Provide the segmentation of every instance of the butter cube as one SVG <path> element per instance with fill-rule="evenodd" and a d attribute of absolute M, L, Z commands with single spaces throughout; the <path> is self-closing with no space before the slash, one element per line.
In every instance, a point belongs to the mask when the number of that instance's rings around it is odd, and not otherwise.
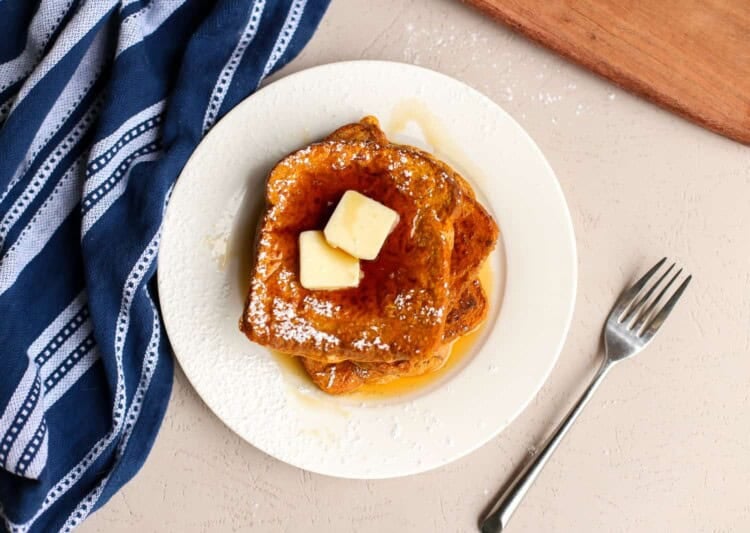
<path fill-rule="evenodd" d="M 358 259 L 342 251 L 332 247 L 327 243 L 322 231 L 305 231 L 300 234 L 299 239 L 300 261 L 300 283 L 304 288 L 316 290 L 332 290 L 344 288 L 357 287 L 361 277 L 361 272 Z"/>
<path fill-rule="evenodd" d="M 382 204 L 355 191 L 349 190 L 342 197 L 324 230 L 325 237 L 329 244 L 341 249 L 355 257 L 367 260 L 375 259 L 388 236 L 398 223 L 399 217 L 398 213 Z"/>

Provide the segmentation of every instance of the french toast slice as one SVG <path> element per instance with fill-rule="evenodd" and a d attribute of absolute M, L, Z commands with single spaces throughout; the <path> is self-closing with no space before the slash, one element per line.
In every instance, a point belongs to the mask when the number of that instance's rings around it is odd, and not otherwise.
<path fill-rule="evenodd" d="M 451 283 L 452 301 L 447 317 L 442 346 L 429 358 L 404 360 L 392 363 L 343 361 L 339 363 L 328 363 L 300 357 L 303 367 L 317 386 L 330 394 L 349 393 L 365 384 L 386 383 L 400 377 L 415 376 L 435 371 L 442 367 L 449 356 L 452 343 L 456 338 L 473 330 L 485 319 L 487 311 L 487 299 L 479 281 L 470 277 L 475 276 L 496 243 L 498 232 L 496 223 L 476 199 L 474 192 L 467 182 L 449 166 L 436 159 L 430 154 L 412 147 L 402 146 L 431 159 L 446 172 L 452 176 L 463 192 L 463 205 L 454 226 L 454 244 L 451 263 Z M 351 142 L 369 142 L 383 145 L 389 142 L 375 117 L 366 117 L 359 122 L 343 126 L 325 139 Z"/>
<path fill-rule="evenodd" d="M 347 142 L 369 142 L 381 145 L 397 146 L 430 160 L 451 178 L 460 188 L 463 202 L 454 226 L 454 248 L 451 255 L 451 274 L 456 286 L 471 282 L 477 275 L 483 261 L 496 245 L 499 233 L 496 222 L 478 200 L 472 187 L 460 174 L 447 164 L 428 152 L 412 146 L 391 143 L 380 127 L 378 119 L 373 116 L 366 116 L 358 122 L 342 126 L 329 135 L 325 140 L 337 140 Z"/>
<path fill-rule="evenodd" d="M 459 214 L 454 224 L 454 247 L 451 254 L 451 281 L 454 307 L 464 301 L 463 308 L 467 309 L 466 302 L 485 298 L 481 288 L 477 289 L 478 284 L 476 277 L 485 259 L 496 245 L 499 232 L 497 224 L 477 199 L 474 190 L 462 176 L 448 165 L 427 152 L 409 145 L 398 145 L 389 141 L 380 127 L 378 119 L 373 116 L 366 116 L 358 122 L 342 126 L 325 138 L 326 141 L 367 142 L 383 146 L 387 144 L 416 153 L 432 161 L 446 173 L 451 176 L 461 190 L 462 196 L 462 203 Z M 473 329 L 481 320 L 477 321 L 475 317 L 466 317 L 466 323 L 461 324 L 461 317 L 457 309 L 451 308 L 449 315 L 454 317 L 453 328 L 456 333 L 444 335 L 444 340 L 450 340 Z M 450 329 L 450 319 L 446 327 Z"/>
<path fill-rule="evenodd" d="M 360 140 L 353 142 L 333 139 L 313 144 L 286 157 L 271 171 L 266 188 L 266 209 L 259 231 L 256 262 L 240 327 L 249 339 L 281 352 L 303 356 L 327 363 L 342 361 L 382 363 L 429 359 L 442 345 L 451 294 L 451 258 L 455 222 L 464 209 L 464 192 L 456 180 L 431 158 L 400 146 Z M 358 288 L 331 291 L 310 291 L 299 284 L 299 256 L 297 240 L 301 231 L 322 228 L 345 190 L 356 190 L 396 210 L 401 218 L 375 260 L 361 262 L 364 276 Z"/>

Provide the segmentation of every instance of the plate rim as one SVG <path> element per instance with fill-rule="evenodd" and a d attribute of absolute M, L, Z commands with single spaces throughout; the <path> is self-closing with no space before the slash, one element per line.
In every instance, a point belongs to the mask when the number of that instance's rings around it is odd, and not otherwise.
<path fill-rule="evenodd" d="M 252 442 L 243 435 L 243 431 L 219 412 L 204 396 L 188 373 L 176 351 L 172 348 L 175 359 L 188 382 L 212 413 L 226 426 L 243 440 L 263 453 L 289 465 L 321 475 L 345 479 L 393 479 L 430 471 L 447 465 L 474 452 L 495 438 L 512 424 L 537 396 L 560 359 L 566 341 L 570 332 L 578 295 L 578 253 L 574 226 L 569 205 L 559 179 L 544 153 L 525 128 L 499 104 L 466 82 L 430 68 L 397 61 L 367 59 L 338 61 L 317 65 L 299 70 L 269 83 L 239 102 L 223 116 L 199 142 L 182 169 L 172 192 L 174 196 L 186 181 L 181 179 L 201 144 L 221 130 L 220 125 L 239 107 L 269 91 L 279 89 L 309 75 L 330 69 L 345 68 L 392 68 L 423 71 L 429 75 L 441 78 L 450 83 L 458 83 L 467 89 L 473 96 L 494 108 L 513 124 L 523 139 L 527 143 L 552 179 L 550 184 L 554 189 L 555 198 L 562 210 L 565 222 L 563 228 L 567 249 L 570 253 L 569 274 L 570 297 L 565 313 L 565 319 L 561 333 L 543 376 L 530 394 L 503 424 L 499 424 L 486 434 L 484 439 L 476 439 L 472 445 L 458 449 L 443 460 L 425 467 L 418 466 L 395 473 L 359 475 L 348 475 L 344 472 L 331 473 L 277 454 Z M 157 261 L 157 286 L 161 296 L 163 281 L 160 275 L 164 254 L 159 253 Z M 162 245 L 167 232 L 171 202 L 165 214 L 162 236 Z M 164 326 L 169 337 L 168 317 L 162 312 Z M 502 304 L 497 313 L 502 314 Z"/>

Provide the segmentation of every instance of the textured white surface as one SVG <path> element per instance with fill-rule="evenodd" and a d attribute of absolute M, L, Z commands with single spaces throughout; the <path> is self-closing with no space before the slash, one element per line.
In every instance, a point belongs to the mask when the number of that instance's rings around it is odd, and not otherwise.
<path fill-rule="evenodd" d="M 695 275 L 694 283 L 651 349 L 612 372 L 525 500 L 507 531 L 512 533 L 601 532 L 745 532 L 750 521 L 750 504 L 746 495 L 750 480 L 750 285 L 748 252 L 750 179 L 750 149 L 707 132 L 623 92 L 482 17 L 454 0 L 334 0 L 318 33 L 300 57 L 284 73 L 327 62 L 364 57 L 413 62 L 433 68 L 469 83 L 502 105 L 531 133 L 550 161 L 563 186 L 576 228 L 579 257 L 579 290 L 573 325 L 559 362 L 538 397 L 500 436 L 464 459 L 436 471 L 402 479 L 383 481 L 350 481 L 309 474 L 268 457 L 233 434 L 202 404 L 179 371 L 165 425 L 142 472 L 81 528 L 85 532 L 175 531 L 344 532 L 470 532 L 487 501 L 555 422 L 593 370 L 602 321 L 619 289 L 654 259 L 667 253 L 681 260 Z"/>
<path fill-rule="evenodd" d="M 491 101 L 465 85 L 436 72 L 399 63 L 362 61 L 330 64 L 282 79 L 239 105 L 211 131 L 192 156 L 175 187 L 166 216 L 159 259 L 159 296 L 167 330 L 180 366 L 204 401 L 226 424 L 253 445 L 275 457 L 314 472 L 343 477 L 374 479 L 402 476 L 435 468 L 471 452 L 497 434 L 530 402 L 553 367 L 571 319 L 576 285 L 575 243 L 569 215 L 556 178 L 541 153 L 517 123 Z M 459 366 L 431 386 L 397 398 L 327 395 L 278 364 L 266 349 L 248 341 L 237 329 L 247 289 L 256 214 L 247 206 L 261 202 L 268 170 L 285 154 L 305 145 L 307 136 L 316 139 L 367 114 L 378 116 L 391 140 L 415 142 L 455 165 L 468 161 L 477 171 L 467 175 L 501 228 L 502 242 L 489 258 L 496 286 L 489 288 L 490 309 L 482 338 Z M 456 150 L 425 144 L 412 127 L 408 132 L 389 131 L 392 117 L 400 118 L 404 101 L 410 109 L 418 103 L 432 125 L 425 125 L 425 138 L 445 137 Z M 339 339 L 301 320 L 283 332 L 335 346 Z M 283 301 L 274 302 L 274 312 L 286 313 Z"/>

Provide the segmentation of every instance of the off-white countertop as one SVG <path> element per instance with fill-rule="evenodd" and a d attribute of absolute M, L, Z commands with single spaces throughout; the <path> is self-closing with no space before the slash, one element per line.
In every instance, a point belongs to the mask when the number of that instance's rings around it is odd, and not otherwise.
<path fill-rule="evenodd" d="M 138 476 L 80 528 L 84 532 L 214 531 L 309 532 L 475 532 L 477 517 L 494 493 L 559 418 L 594 369 L 602 322 L 619 288 L 664 254 L 680 260 L 694 275 L 693 284 L 651 349 L 612 372 L 516 513 L 508 532 L 741 532 L 750 530 L 750 251 L 750 149 L 703 130 L 622 91 L 489 20 L 455 0 L 334 0 L 319 30 L 305 50 L 281 75 L 322 63 L 359 58 L 395 60 L 430 67 L 470 84 L 497 102 L 527 129 L 546 155 L 560 179 L 574 220 L 579 254 L 579 291 L 572 328 L 556 368 L 537 398 L 507 430 L 477 452 L 439 470 L 407 478 L 382 481 L 349 481 L 314 475 L 276 461 L 236 437 L 203 405 L 179 369 L 166 419 L 147 463 Z"/>

